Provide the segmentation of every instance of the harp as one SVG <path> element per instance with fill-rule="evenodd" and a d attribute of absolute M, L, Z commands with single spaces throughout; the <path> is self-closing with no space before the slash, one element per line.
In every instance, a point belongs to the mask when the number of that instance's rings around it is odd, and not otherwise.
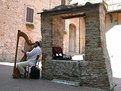
<path fill-rule="evenodd" d="M 13 70 L 13 78 L 18 78 L 20 74 L 18 69 L 16 68 L 17 58 L 18 48 L 19 42 L 19 38 L 22 37 L 24 38 L 27 46 L 25 47 L 24 45 L 24 49 L 27 51 L 33 50 L 32 49 L 32 45 L 33 45 L 35 44 L 31 42 L 28 37 L 25 33 L 19 30 L 18 29 L 17 39 L 16 50 L 15 54 L 15 58 Z M 20 61 L 23 61 L 27 59 L 27 56 L 25 54 L 21 59 Z"/>

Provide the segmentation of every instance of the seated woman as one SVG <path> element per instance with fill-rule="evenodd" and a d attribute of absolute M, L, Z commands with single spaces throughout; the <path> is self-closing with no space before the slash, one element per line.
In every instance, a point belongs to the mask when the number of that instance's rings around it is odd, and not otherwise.
<path fill-rule="evenodd" d="M 27 54 L 27 60 L 25 60 L 22 62 L 17 63 L 17 68 L 19 69 L 20 73 L 20 78 L 25 78 L 26 77 L 25 72 L 25 67 L 28 66 L 34 66 L 36 64 L 36 60 L 37 56 L 41 54 L 42 52 L 41 47 L 41 43 L 37 41 L 36 41 L 34 45 L 34 48 L 29 52 L 27 52 L 23 50 L 22 51 L 26 56 Z"/>

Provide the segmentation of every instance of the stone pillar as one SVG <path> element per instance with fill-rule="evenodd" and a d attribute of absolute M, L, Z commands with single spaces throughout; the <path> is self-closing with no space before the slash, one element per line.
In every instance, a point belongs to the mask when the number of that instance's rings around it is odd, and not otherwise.
<path fill-rule="evenodd" d="M 51 61 L 52 59 L 52 17 L 50 17 L 50 15 L 46 13 L 42 13 L 41 16 L 41 23 L 42 21 L 41 26 L 42 40 L 42 78 L 47 79 L 52 79 L 51 76 L 52 78 L 51 74 L 52 76 L 52 71 L 51 73 L 52 67 Z"/>
<path fill-rule="evenodd" d="M 52 19 L 53 18 L 49 17 L 49 14 L 45 14 L 45 13 L 41 15 L 41 20 L 42 24 L 41 25 L 42 39 L 42 52 L 43 54 L 46 58 L 46 60 L 51 60 L 52 58 Z"/>
<path fill-rule="evenodd" d="M 104 6 L 103 8 L 101 4 L 97 5 L 99 4 L 96 5 L 92 7 L 90 6 L 87 12 L 86 13 L 86 19 L 85 17 L 86 25 L 86 36 L 85 53 L 85 60 L 88 61 L 88 64 L 84 70 L 82 71 L 83 72 L 82 74 L 82 78 L 85 78 L 84 81 L 85 84 L 92 87 L 97 87 L 105 89 L 110 89 L 111 85 L 111 79 L 108 79 L 112 77 L 111 71 L 110 62 L 108 58 L 108 55 L 106 49 L 107 51 L 105 44 L 106 44 L 105 37 L 105 13 Z M 84 71 L 85 69 L 86 73 L 87 74 L 84 74 Z"/>

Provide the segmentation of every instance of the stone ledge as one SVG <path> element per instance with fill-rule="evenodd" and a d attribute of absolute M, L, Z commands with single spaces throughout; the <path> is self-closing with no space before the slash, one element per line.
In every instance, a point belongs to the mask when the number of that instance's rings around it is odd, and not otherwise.
<path fill-rule="evenodd" d="M 57 79 L 53 79 L 52 82 L 63 84 L 75 86 L 80 86 L 80 82 L 74 81 L 70 81 Z"/>

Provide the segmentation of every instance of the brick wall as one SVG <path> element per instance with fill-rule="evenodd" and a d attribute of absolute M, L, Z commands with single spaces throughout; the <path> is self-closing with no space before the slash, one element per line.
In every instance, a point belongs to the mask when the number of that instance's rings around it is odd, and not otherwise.
<path fill-rule="evenodd" d="M 0 47 L 0 61 L 14 62 L 15 53 L 16 43 L 17 34 L 17 30 L 21 30 L 27 34 L 32 41 L 33 42 L 37 41 L 35 40 L 40 40 L 42 39 L 41 34 L 41 30 L 40 32 L 41 26 L 40 27 L 41 23 L 40 15 L 36 13 L 42 12 L 44 8 L 46 9 L 50 8 L 49 6 L 50 4 L 48 1 L 49 0 L 0 0 L 0 19 L 1 17 L 0 24 L 0 40 L 1 38 Z M 34 9 L 34 17 L 33 21 L 34 29 L 27 29 L 26 26 L 26 12 L 27 7 Z M 51 2 L 51 7 L 52 8 L 53 7 L 60 4 L 60 0 L 54 0 L 54 2 Z M 21 54 L 20 50 L 22 49 L 22 45 L 20 45 L 19 48 L 19 56 L 20 58 Z"/>

